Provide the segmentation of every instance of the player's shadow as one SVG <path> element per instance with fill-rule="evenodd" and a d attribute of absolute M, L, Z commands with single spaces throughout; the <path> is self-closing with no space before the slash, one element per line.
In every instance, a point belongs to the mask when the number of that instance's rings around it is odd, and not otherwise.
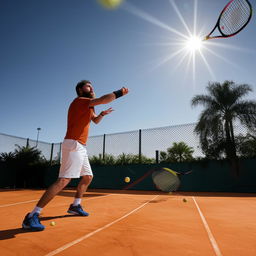
<path fill-rule="evenodd" d="M 27 230 L 20 228 L 14 228 L 16 229 L 0 230 L 0 240 L 4 240 L 11 239 L 16 237 L 16 235 L 24 233 L 34 232 L 33 231 Z"/>
<path fill-rule="evenodd" d="M 60 192 L 59 191 L 58 196 L 73 197 L 74 197 L 76 193 L 77 192 L 73 191 L 64 190 Z M 106 196 L 106 194 L 92 193 L 91 194 L 87 193 L 88 194 L 85 194 L 82 196 L 87 198 L 90 197 L 95 197 Z"/>
<path fill-rule="evenodd" d="M 78 215 L 71 215 L 65 214 L 67 215 L 52 216 L 42 217 L 44 216 L 40 217 L 41 222 L 42 221 L 44 221 L 56 219 L 66 218 L 75 217 L 82 217 Z"/>
<path fill-rule="evenodd" d="M 29 233 L 34 232 L 36 231 L 33 231 L 21 228 L 13 228 L 15 229 L 0 230 L 0 241 L 2 240 L 6 240 L 15 238 L 17 234 Z M 45 221 L 55 219 L 65 218 L 74 217 L 82 217 L 78 215 L 70 215 L 66 214 L 68 215 L 51 216 L 45 217 L 40 217 L 40 218 L 41 221 Z"/>

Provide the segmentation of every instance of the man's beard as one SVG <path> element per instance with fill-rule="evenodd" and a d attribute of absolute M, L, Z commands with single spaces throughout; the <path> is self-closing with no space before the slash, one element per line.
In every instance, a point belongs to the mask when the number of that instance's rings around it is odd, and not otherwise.
<path fill-rule="evenodd" d="M 83 92 L 81 96 L 82 97 L 91 98 L 95 98 L 95 96 L 94 92 Z"/>

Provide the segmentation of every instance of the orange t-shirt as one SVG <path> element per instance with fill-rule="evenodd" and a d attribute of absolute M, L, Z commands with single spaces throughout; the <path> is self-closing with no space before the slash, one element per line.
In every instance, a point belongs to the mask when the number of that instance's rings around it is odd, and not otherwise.
<path fill-rule="evenodd" d="M 85 144 L 87 140 L 89 131 L 90 123 L 94 109 L 93 107 L 89 107 L 90 99 L 88 98 L 78 97 L 70 104 L 68 112 L 68 119 L 67 130 L 66 134 L 65 139 L 71 139 L 76 140 L 83 144 Z"/>

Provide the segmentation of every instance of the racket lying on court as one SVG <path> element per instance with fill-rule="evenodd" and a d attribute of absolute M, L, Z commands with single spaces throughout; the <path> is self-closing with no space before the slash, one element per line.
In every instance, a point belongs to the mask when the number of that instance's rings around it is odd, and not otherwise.
<path fill-rule="evenodd" d="M 245 27 L 249 22 L 252 16 L 252 8 L 251 3 L 247 0 L 231 0 L 224 8 L 221 13 L 215 26 L 211 32 L 206 36 L 204 40 L 206 40 L 218 38 L 225 38 L 230 37 L 235 35 L 245 28 Z M 211 34 L 215 31 L 216 27 L 220 33 L 220 35 L 215 36 L 211 36 Z"/>
<path fill-rule="evenodd" d="M 168 168 L 163 168 L 159 169 L 156 169 L 152 174 L 152 178 L 155 185 L 159 190 L 166 192 L 171 192 L 176 191 L 179 187 L 181 182 L 180 181 L 179 176 L 182 175 L 190 174 L 192 171 L 182 172 L 182 173 L 174 171 Z"/>

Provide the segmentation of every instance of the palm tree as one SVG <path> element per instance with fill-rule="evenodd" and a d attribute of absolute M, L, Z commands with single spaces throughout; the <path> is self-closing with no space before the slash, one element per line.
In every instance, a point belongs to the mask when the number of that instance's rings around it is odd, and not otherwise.
<path fill-rule="evenodd" d="M 174 142 L 172 147 L 168 148 L 167 150 L 169 158 L 176 161 L 176 162 L 180 162 L 189 161 L 193 159 L 193 157 L 192 155 L 194 151 L 193 148 L 189 147 L 186 143 L 182 142 L 177 143 L 175 142 Z"/>
<path fill-rule="evenodd" d="M 248 100 L 244 100 L 244 97 L 252 90 L 250 86 L 246 84 L 236 84 L 232 81 L 224 81 L 223 84 L 217 82 L 209 83 L 207 87 L 208 95 L 197 95 L 192 98 L 192 106 L 202 105 L 205 107 L 200 115 L 199 120 L 195 128 L 195 132 L 200 136 L 200 143 L 203 150 L 206 154 L 210 152 L 216 157 L 220 157 L 223 151 L 228 159 L 233 160 L 237 158 L 235 141 L 234 130 L 234 122 L 238 120 L 249 129 L 253 129 L 256 123 L 256 101 Z"/>
<path fill-rule="evenodd" d="M 11 163 L 13 162 L 15 158 L 15 154 L 12 152 L 6 153 L 8 152 L 2 152 L 0 155 L 0 162 Z"/>
<path fill-rule="evenodd" d="M 247 136 L 238 136 L 236 137 L 237 149 L 238 153 L 240 157 L 251 158 L 255 158 L 256 156 L 256 137 L 255 137 L 250 134 L 245 135 Z"/>
<path fill-rule="evenodd" d="M 17 147 L 14 152 L 16 161 L 18 162 L 20 167 L 26 166 L 26 167 L 40 162 L 44 162 L 45 160 L 41 155 L 41 151 L 35 147 L 26 146 L 22 146 L 16 145 Z"/>
<path fill-rule="evenodd" d="M 194 160 L 192 155 L 194 151 L 192 147 L 189 147 L 186 143 L 182 142 L 177 142 L 179 143 L 174 142 L 172 146 L 167 149 L 167 152 L 161 151 L 160 154 L 160 158 L 161 162 L 182 162 Z"/>
<path fill-rule="evenodd" d="M 28 186 L 44 186 L 43 171 L 48 166 L 48 162 L 42 155 L 40 150 L 34 147 L 16 145 L 17 148 L 13 152 L 7 153 L 0 153 L 0 161 L 6 163 L 9 167 L 9 168 L 14 170 L 15 175 L 14 179 L 14 183 L 16 187 L 22 187 L 24 188 Z"/>

